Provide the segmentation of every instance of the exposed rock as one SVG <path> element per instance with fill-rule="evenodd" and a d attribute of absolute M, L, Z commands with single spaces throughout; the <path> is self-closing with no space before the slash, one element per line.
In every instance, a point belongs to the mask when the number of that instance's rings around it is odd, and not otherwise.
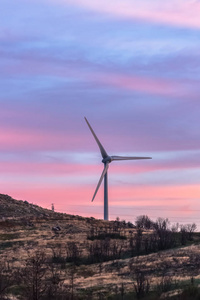
<path fill-rule="evenodd" d="M 61 231 L 61 230 L 60 226 L 55 226 L 51 228 L 53 229 L 52 230 L 57 232 L 60 231 Z"/>

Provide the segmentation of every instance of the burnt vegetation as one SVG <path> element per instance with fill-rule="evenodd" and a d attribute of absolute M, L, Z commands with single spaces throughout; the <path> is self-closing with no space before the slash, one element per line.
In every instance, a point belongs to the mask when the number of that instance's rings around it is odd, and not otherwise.
<path fill-rule="evenodd" d="M 6 208 L 13 205 L 17 207 L 17 216 L 10 217 L 10 211 L 14 212 L 13 208 L 9 208 L 9 217 L 0 217 L 0 300 L 15 298 L 20 300 L 61 299 L 160 299 L 161 295 L 167 299 L 199 299 L 200 292 L 198 287 L 200 270 L 200 237 L 196 230 L 196 223 L 183 225 L 171 225 L 168 219 L 158 218 L 155 222 L 145 215 L 137 217 L 135 224 L 117 219 L 111 222 L 56 213 L 46 210 L 32 208 L 34 213 L 26 218 L 22 208 L 29 211 L 29 204 L 22 201 L 18 205 L 13 198 L 10 203 L 7 195 L 3 200 L 1 195 L 0 199 L 1 209 L 5 208 L 2 201 L 6 201 Z M 184 250 L 191 245 L 196 249 Z M 176 279 L 181 273 L 182 279 Z"/>

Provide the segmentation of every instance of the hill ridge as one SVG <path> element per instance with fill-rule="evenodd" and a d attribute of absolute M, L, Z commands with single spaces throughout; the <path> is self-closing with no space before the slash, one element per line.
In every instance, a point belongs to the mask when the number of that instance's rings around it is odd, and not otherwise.
<path fill-rule="evenodd" d="M 54 212 L 54 211 L 44 208 L 35 204 L 29 203 L 28 201 L 18 200 L 17 200 L 6 194 L 0 194 L 0 219 L 28 217 L 51 217 L 59 215 L 63 215 L 63 213 Z"/>

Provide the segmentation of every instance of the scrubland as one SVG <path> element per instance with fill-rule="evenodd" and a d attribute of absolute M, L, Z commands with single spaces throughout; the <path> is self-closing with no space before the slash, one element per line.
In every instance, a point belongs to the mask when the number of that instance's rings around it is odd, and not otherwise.
<path fill-rule="evenodd" d="M 32 300 L 47 299 L 160 299 L 200 299 L 198 285 L 200 281 L 200 235 L 197 231 L 195 224 L 181 225 L 177 224 L 171 225 L 167 219 L 158 219 L 155 223 L 146 216 L 139 216 L 135 224 L 118 220 L 110 222 L 96 219 L 57 213 L 32 205 L 25 201 L 17 201 L 6 195 L 0 195 L 0 299 Z"/>

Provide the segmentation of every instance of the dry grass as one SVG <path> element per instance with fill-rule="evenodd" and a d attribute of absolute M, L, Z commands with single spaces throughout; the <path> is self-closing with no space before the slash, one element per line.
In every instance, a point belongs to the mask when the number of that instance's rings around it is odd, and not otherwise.
<path fill-rule="evenodd" d="M 51 260 L 55 250 L 61 257 L 65 256 L 67 243 L 74 241 L 82 251 L 82 256 L 87 254 L 85 243 L 94 243 L 86 239 L 92 227 L 104 228 L 110 223 L 105 221 L 61 214 L 54 214 L 53 212 L 39 208 L 35 215 L 35 208 L 33 208 L 34 213 L 27 216 L 23 213 L 23 217 L 20 216 L 25 205 L 29 212 L 28 204 L 22 201 L 18 207 L 17 216 L 13 217 L 2 217 L 0 220 L 0 260 L 8 262 L 14 268 L 18 268 L 24 265 L 27 258 L 37 250 L 44 250 L 49 260 Z M 76 271 L 74 281 L 75 289 L 79 291 L 89 289 L 113 293 L 123 285 L 126 292 L 134 290 L 133 284 L 134 280 L 133 271 L 137 267 L 148 275 L 151 279 L 151 286 L 154 287 L 160 284 L 164 274 L 168 276 L 175 281 L 179 282 L 189 280 L 193 277 L 196 279 L 200 278 L 200 245 L 192 245 L 187 247 L 168 250 L 132 258 L 117 259 L 101 263 L 80 265 L 76 265 Z M 70 276 L 66 274 L 70 268 L 70 263 L 66 263 L 61 272 L 66 284 L 70 285 Z M 135 229 L 125 228 L 124 233 L 127 237 L 135 234 Z M 118 240 L 117 242 L 122 244 L 125 249 L 128 240 Z M 59 226 L 61 230 L 56 232 L 51 229 L 55 226 Z M 9 201 L 9 197 L 2 200 L 2 194 L 0 205 L 3 206 L 3 201 Z M 9 205 L 16 204 L 14 199 Z M 146 230 L 145 234 L 151 233 Z M 59 269 L 62 264 L 58 264 Z M 40 214 L 38 217 L 38 210 Z"/>

